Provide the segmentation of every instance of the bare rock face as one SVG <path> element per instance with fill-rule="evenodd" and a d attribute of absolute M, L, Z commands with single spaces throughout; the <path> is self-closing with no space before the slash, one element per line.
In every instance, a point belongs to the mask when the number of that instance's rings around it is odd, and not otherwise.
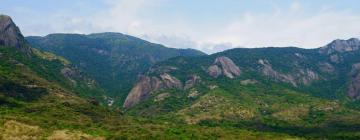
<path fill-rule="evenodd" d="M 70 68 L 66 67 L 61 70 L 61 74 L 65 77 L 69 78 L 73 78 L 77 76 L 77 73 L 73 70 Z"/>
<path fill-rule="evenodd" d="M 319 63 L 318 65 L 321 71 L 324 72 L 329 73 L 333 73 L 335 70 L 334 66 L 333 66 L 330 64 L 326 62 L 324 63 Z"/>
<path fill-rule="evenodd" d="M 347 93 L 348 97 L 352 98 L 353 99 L 360 99 L 360 63 L 357 63 L 352 66 L 352 69 L 350 73 L 351 78 L 350 83 L 348 87 L 348 91 Z"/>
<path fill-rule="evenodd" d="M 359 50 L 360 48 L 360 40 L 355 38 L 350 38 L 352 39 L 344 40 L 335 40 L 329 44 L 321 48 L 320 48 L 319 52 L 322 53 L 327 54 L 331 54 L 336 52 L 341 53 L 353 51 Z"/>
<path fill-rule="evenodd" d="M 241 72 L 240 68 L 236 65 L 235 64 L 230 58 L 226 57 L 222 56 L 224 57 L 220 57 L 216 58 L 214 64 L 209 67 L 207 71 L 209 75 L 215 78 L 216 78 L 221 75 L 223 75 L 229 78 L 234 78 L 238 76 L 240 76 Z"/>
<path fill-rule="evenodd" d="M 165 99 L 170 96 L 170 93 L 160 93 L 162 94 L 157 95 L 154 100 L 155 102 L 159 102 L 164 100 Z"/>
<path fill-rule="evenodd" d="M 216 65 L 213 65 L 209 67 L 208 70 L 208 74 L 213 77 L 216 78 L 222 74 L 222 72 L 221 68 Z"/>
<path fill-rule="evenodd" d="M 19 29 L 12 20 L 9 16 L 4 15 L 0 15 L 0 45 L 12 47 L 15 47 L 22 51 L 27 53 L 31 53 L 31 49 L 30 48 L 27 44 L 26 41 L 21 33 Z"/>
<path fill-rule="evenodd" d="M 153 89 L 152 85 L 151 78 L 146 76 L 141 76 L 138 82 L 132 89 L 128 95 L 123 106 L 126 108 L 128 108 L 147 98 L 150 94 L 150 93 Z M 156 85 L 155 83 L 154 85 Z"/>
<path fill-rule="evenodd" d="M 261 71 L 264 75 L 277 80 L 284 82 L 290 83 L 295 86 L 297 85 L 295 81 L 295 78 L 292 76 L 287 74 L 283 74 L 278 72 L 273 69 L 270 63 L 266 60 L 263 60 L 261 59 L 257 62 L 263 66 Z"/>
<path fill-rule="evenodd" d="M 301 69 L 299 74 L 296 75 L 300 81 L 296 81 L 299 83 L 300 82 L 305 85 L 308 85 L 313 81 L 320 79 L 321 78 L 317 75 L 319 74 L 317 74 L 311 70 L 307 69 L 305 70 Z"/>
<path fill-rule="evenodd" d="M 188 79 L 185 83 L 184 89 L 186 90 L 191 88 L 192 87 L 202 79 L 198 76 L 196 75 L 190 75 L 192 76 L 188 77 Z"/>
<path fill-rule="evenodd" d="M 307 85 L 311 83 L 312 81 L 320 79 L 320 78 L 317 73 L 316 73 L 309 69 L 304 70 L 302 69 L 299 70 L 299 72 L 286 74 L 276 71 L 272 68 L 271 64 L 266 60 L 263 60 L 261 58 L 258 62 L 261 66 L 262 64 L 261 73 L 264 75 L 269 77 L 273 79 L 292 84 L 294 86 L 298 86 L 298 84 L 302 84 Z"/>
<path fill-rule="evenodd" d="M 181 89 L 183 87 L 181 81 L 174 77 L 173 77 L 166 73 L 162 74 L 160 76 L 162 80 L 166 87 L 167 88 L 176 88 Z"/>
<path fill-rule="evenodd" d="M 132 89 L 128 95 L 123 106 L 125 108 L 129 108 L 146 99 L 153 93 L 151 92 L 157 91 L 163 89 L 168 89 L 173 88 L 182 89 L 183 87 L 181 81 L 174 77 L 166 73 L 160 75 L 160 78 L 156 77 L 141 76 L 136 84 Z"/>

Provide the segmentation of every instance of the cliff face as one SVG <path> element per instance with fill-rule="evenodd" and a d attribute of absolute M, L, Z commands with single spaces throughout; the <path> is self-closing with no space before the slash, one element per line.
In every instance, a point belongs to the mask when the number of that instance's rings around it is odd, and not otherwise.
<path fill-rule="evenodd" d="M 271 64 L 266 60 L 263 60 L 261 59 L 257 62 L 262 66 L 261 69 L 261 73 L 266 76 L 273 79 L 283 82 L 289 83 L 293 85 L 294 86 L 298 86 L 299 84 L 308 85 L 313 81 L 321 79 L 320 78 L 320 76 L 316 73 L 313 71 L 309 69 L 300 69 L 295 72 L 291 73 L 287 73 L 287 74 L 276 71 L 273 69 Z"/>
<path fill-rule="evenodd" d="M 5 15 L 0 15 L 0 45 L 12 47 L 15 47 L 22 51 L 27 53 L 31 53 L 31 49 L 30 48 L 27 44 L 24 38 L 19 29 L 10 17 Z"/>
<path fill-rule="evenodd" d="M 335 40 L 327 45 L 319 49 L 320 53 L 329 54 L 336 53 L 341 53 L 353 51 L 359 50 L 360 46 L 360 40 L 355 38 L 350 38 L 352 39 L 344 40 Z"/>
<path fill-rule="evenodd" d="M 240 69 L 230 58 L 222 56 L 215 59 L 214 64 L 209 67 L 207 71 L 209 75 L 215 78 L 216 78 L 221 75 L 223 75 L 231 79 L 236 77 L 240 75 L 241 74 L 241 70 Z"/>
<path fill-rule="evenodd" d="M 164 73 L 159 76 L 159 78 L 155 76 L 150 77 L 148 76 L 140 76 L 139 80 L 138 81 L 132 89 L 128 95 L 122 107 L 129 108 L 146 99 L 154 92 L 164 89 L 169 89 L 173 88 L 178 89 L 182 89 L 186 90 L 191 88 L 192 87 L 197 83 L 200 81 L 200 77 L 196 75 L 193 75 L 189 76 L 185 82 L 185 86 L 180 80 L 166 73 Z"/>
<path fill-rule="evenodd" d="M 349 97 L 353 99 L 360 99 L 360 63 L 357 63 L 352 66 L 352 69 L 350 73 L 350 80 L 349 84 L 350 83 L 348 87 L 348 91 L 347 93 L 348 97 Z"/>

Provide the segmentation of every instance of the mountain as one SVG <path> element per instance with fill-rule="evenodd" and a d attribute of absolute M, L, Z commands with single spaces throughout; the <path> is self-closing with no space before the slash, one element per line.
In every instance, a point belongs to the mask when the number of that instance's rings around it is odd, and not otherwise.
<path fill-rule="evenodd" d="M 32 46 L 41 50 L 50 52 L 63 57 L 69 60 L 78 68 L 87 73 L 98 82 L 101 87 L 106 90 L 108 95 L 115 98 L 122 103 L 137 78 L 139 74 L 143 72 L 156 63 L 176 56 L 193 57 L 207 55 L 199 51 L 191 49 L 180 49 L 168 48 L 162 45 L 151 43 L 141 39 L 119 33 L 98 33 L 96 34 L 85 35 L 79 34 L 51 34 L 44 37 L 28 37 L 26 38 Z"/>
<path fill-rule="evenodd" d="M 296 137 L 281 133 L 276 133 L 258 132 L 241 129 L 213 128 L 189 125 L 176 122 L 173 120 L 150 120 L 127 115 L 120 110 L 109 109 L 107 105 L 103 104 L 100 100 L 107 97 L 102 89 L 98 86 L 96 81 L 88 77 L 86 73 L 80 70 L 68 60 L 64 58 L 48 52 L 41 51 L 31 47 L 24 39 L 19 29 L 15 34 L 9 34 L 1 32 L 2 42 L 0 46 L 0 135 L 0 139 L 22 139 L 26 140 L 41 139 L 59 140 L 66 139 L 76 140 L 83 139 L 92 139 L 96 140 L 111 139 L 117 140 L 120 139 L 215 139 L 219 138 L 230 139 L 237 139 L 239 138 L 252 139 L 262 138 L 260 139 L 296 138 Z M 18 29 L 11 19 L 6 21 L 11 21 L 7 29 Z M 4 25 L 3 20 L 0 20 L 0 25 Z M 19 40 L 25 41 L 19 44 Z"/>
<path fill-rule="evenodd" d="M 100 127 L 95 126 L 96 123 L 103 123 L 107 121 L 114 121 L 113 124 L 121 122 L 122 118 L 117 112 L 108 110 L 105 106 L 103 101 L 106 96 L 103 90 L 99 87 L 95 81 L 90 78 L 84 73 L 76 68 L 67 60 L 59 56 L 32 48 L 27 42 L 16 25 L 9 16 L 0 15 L 0 99 L 0 139 L 45 139 L 48 135 L 54 139 L 63 139 L 81 137 L 90 139 L 96 137 L 85 133 L 98 133 L 101 131 Z"/>
<path fill-rule="evenodd" d="M 292 135 L 310 138 L 343 139 L 358 139 L 359 125 L 358 121 L 360 116 L 360 43 L 358 39 L 353 38 L 348 40 L 336 40 L 323 47 L 314 49 L 303 49 L 294 47 L 278 48 L 273 47 L 265 48 L 238 48 L 229 50 L 211 55 L 193 58 L 177 57 L 157 63 L 141 76 L 130 92 L 123 105 L 131 115 L 155 119 L 170 118 L 190 124 L 211 127 L 239 128 L 257 131 L 282 132 Z"/>
<path fill-rule="evenodd" d="M 359 139 L 360 125 L 360 41 L 354 38 L 347 40 L 336 40 L 323 47 L 314 49 L 303 49 L 294 47 L 278 48 L 273 47 L 263 48 L 237 48 L 209 55 L 193 50 L 172 49 L 119 33 L 105 33 L 85 35 L 73 34 L 53 34 L 43 37 L 29 37 L 25 39 L 18 28 L 10 17 L 2 15 L 0 20 L 0 139 Z M 112 98 L 119 101 L 112 105 Z M 121 100 L 125 100 L 120 108 Z"/>

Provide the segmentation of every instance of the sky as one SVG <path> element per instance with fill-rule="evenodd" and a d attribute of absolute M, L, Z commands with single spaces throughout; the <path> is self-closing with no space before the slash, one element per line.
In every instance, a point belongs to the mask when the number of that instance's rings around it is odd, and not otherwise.
<path fill-rule="evenodd" d="M 210 54 L 232 48 L 239 47 L 253 48 L 258 47 L 281 47 L 294 46 L 304 48 L 314 48 L 323 46 L 335 39 L 360 38 L 360 0 L 355 0 L 0 0 L 0 13 L 11 16 L 25 36 L 43 36 L 53 33 L 77 33 L 86 34 L 104 32 L 118 32 L 131 35 L 156 43 L 175 48 L 190 48 L 197 49 Z"/>

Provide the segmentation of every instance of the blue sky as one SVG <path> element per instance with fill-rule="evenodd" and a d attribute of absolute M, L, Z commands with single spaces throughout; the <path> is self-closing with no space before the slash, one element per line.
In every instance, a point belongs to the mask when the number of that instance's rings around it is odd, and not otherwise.
<path fill-rule="evenodd" d="M 274 46 L 278 47 L 295 46 L 306 48 L 320 47 L 335 39 L 345 39 L 353 37 L 360 37 L 360 1 L 356 0 L 55 0 L 0 0 L 0 13 L 12 16 L 25 35 L 46 35 L 52 33 L 80 33 L 87 34 L 97 32 L 119 32 L 129 34 L 171 47 L 182 48 L 193 48 L 212 53 L 235 47 L 261 47 Z"/>

